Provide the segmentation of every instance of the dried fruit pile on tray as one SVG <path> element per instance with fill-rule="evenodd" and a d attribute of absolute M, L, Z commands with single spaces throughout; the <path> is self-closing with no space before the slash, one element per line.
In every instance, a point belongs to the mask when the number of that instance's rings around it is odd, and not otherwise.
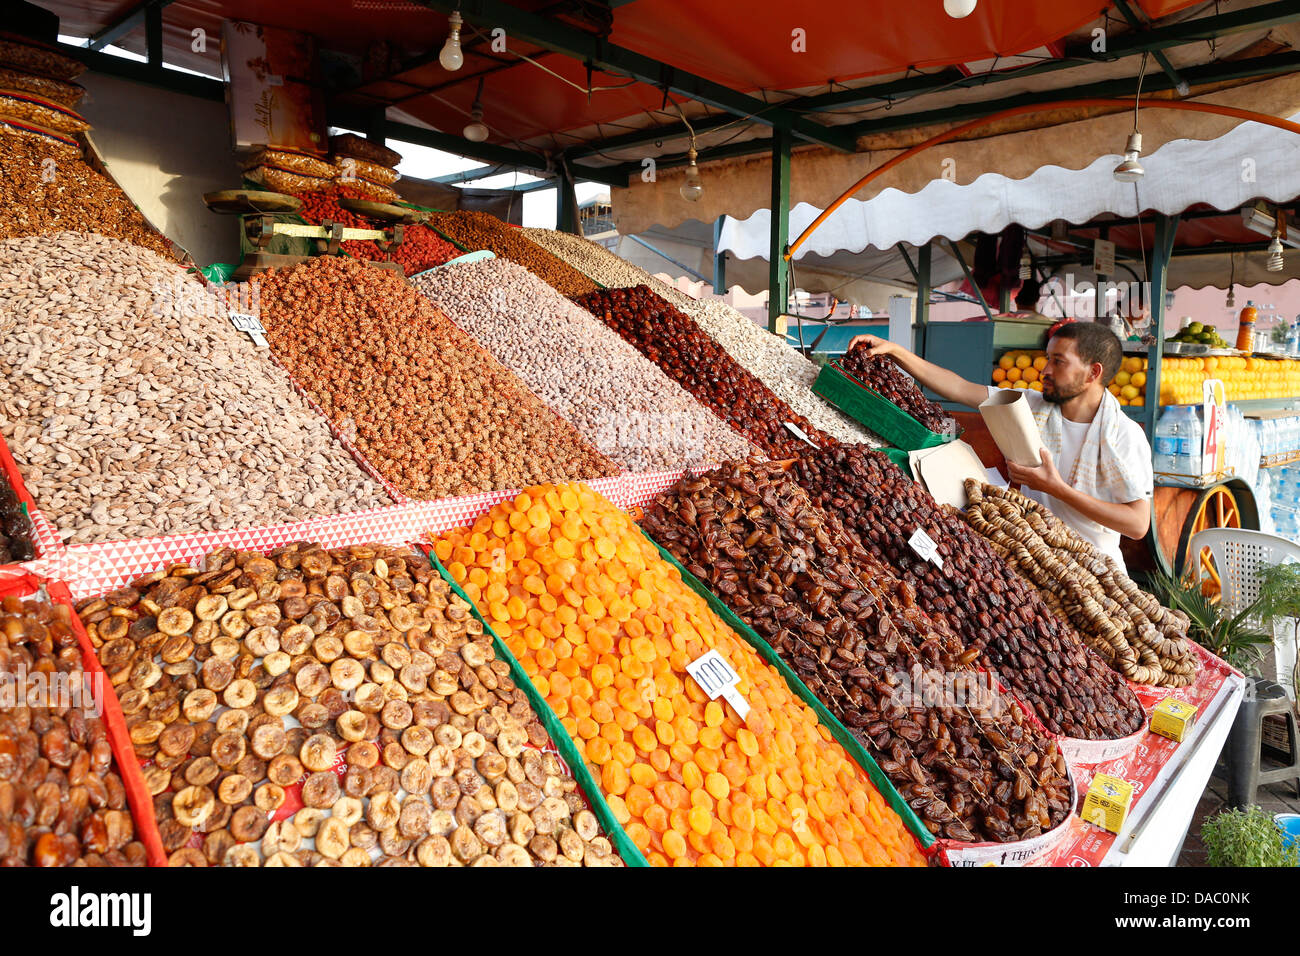
<path fill-rule="evenodd" d="M 926 398 L 915 382 L 901 370 L 893 360 L 885 356 L 871 356 L 866 345 L 860 344 L 847 351 L 838 364 L 848 373 L 914 418 L 932 432 L 940 434 L 956 434 L 956 423 L 938 404 Z"/>
<path fill-rule="evenodd" d="M 36 504 L 68 541 L 80 543 L 275 524 L 390 504 L 390 498 L 331 434 L 325 421 L 295 392 L 287 374 L 231 325 L 226 307 L 179 266 L 146 249 L 94 234 L 62 234 L 0 241 L 0 282 L 7 300 L 0 321 L 0 427 Z"/>
<path fill-rule="evenodd" d="M 621 865 L 556 756 L 534 749 L 547 743 L 546 734 L 467 607 L 418 553 L 374 544 L 330 551 L 299 543 L 262 554 L 224 550 L 209 554 L 202 570 L 178 564 L 78 607 L 98 654 L 116 687 L 154 802 L 162 840 L 172 865 L 390 865 Z"/>
<path fill-rule="evenodd" d="M 519 264 L 552 286 L 563 295 L 571 296 L 589 292 L 597 288 L 594 282 L 553 254 L 525 237 L 521 230 L 509 226 L 494 216 L 481 212 L 463 211 L 431 214 L 429 224 L 469 250 L 490 250 L 496 256 Z"/>
<path fill-rule="evenodd" d="M 35 557 L 35 550 L 33 542 L 33 527 L 30 519 L 5 475 L 0 472 L 0 564 L 27 561 Z"/>
<path fill-rule="evenodd" d="M 1096 740 L 1114 739 L 1137 732 L 1145 722 L 1140 702 L 1120 676 L 1084 644 L 1070 626 L 1052 613 L 1035 588 L 1022 578 L 954 510 L 941 508 L 925 490 L 905 476 L 882 454 L 854 445 L 807 454 L 790 471 L 817 505 L 840 516 L 862 543 L 914 589 L 919 604 L 934 618 L 943 620 L 968 647 L 980 651 L 979 663 L 995 673 L 1021 701 L 1031 706 L 1048 730 L 1068 737 Z M 918 529 L 935 541 L 942 566 L 921 557 L 908 543 Z"/>
<path fill-rule="evenodd" d="M 516 263 L 496 259 L 438 270 L 416 279 L 415 286 L 521 379 L 532 390 L 606 455 L 633 471 L 681 469 L 752 453 L 752 446 L 699 403 L 613 331 Z"/>
<path fill-rule="evenodd" d="M 643 285 L 627 289 L 607 289 L 576 297 L 574 301 L 621 335 L 709 409 L 773 458 L 789 458 L 810 447 L 787 428 L 786 423 L 796 425 L 817 445 L 835 444 L 834 439 L 820 432 L 731 357 L 690 318 Z"/>
<path fill-rule="evenodd" d="M 0 705 L 0 866 L 144 866 L 147 854 L 137 835 L 95 695 L 112 692 L 107 686 L 97 687 L 83 669 L 82 651 L 72 630 L 70 608 L 35 597 L 25 599 L 9 596 L 0 601 L 0 670 L 9 682 L 26 673 L 24 706 L 14 706 L 12 699 Z"/>
<path fill-rule="evenodd" d="M 585 755 L 619 821 L 652 864 L 740 865 L 799 864 L 922 864 L 924 860 L 903 823 L 777 671 L 717 618 L 625 514 L 583 485 L 537 486 L 498 506 L 469 528 L 445 534 L 435 542 L 439 557 L 515 655 Z M 711 648 L 723 655 L 741 678 L 736 688 L 752 708 L 743 722 L 729 704 L 710 699 L 686 668 Z"/>
<path fill-rule="evenodd" d="M 966 484 L 969 501 L 966 518 L 973 528 L 989 540 L 996 552 L 1037 587 L 1049 607 L 1073 624 L 1083 639 L 1117 671 L 1135 683 L 1174 687 L 1187 686 L 1195 681 L 1198 663 L 1187 638 L 1188 616 L 1161 606 L 1152 595 L 1142 591 L 1112 560 L 1073 532 L 1047 508 L 1012 489 L 998 488 L 969 479 Z"/>
<path fill-rule="evenodd" d="M 398 490 L 414 498 L 431 499 L 488 490 L 519 488 L 538 481 L 610 476 L 622 470 L 585 441 L 575 429 L 549 409 L 513 375 L 406 282 L 391 272 L 339 257 L 319 257 L 291 269 L 270 271 L 258 277 L 262 318 L 273 352 L 343 432 L 350 434 L 359 450 Z"/>
<path fill-rule="evenodd" d="M 404 241 L 391 249 L 391 255 L 384 253 L 374 240 L 347 240 L 341 243 L 342 249 L 352 256 L 369 261 L 384 261 L 390 258 L 401 266 L 408 276 L 445 263 L 462 253 L 426 225 L 416 223 L 404 226 Z M 305 193 L 298 196 L 303 201 L 298 214 L 310 224 L 320 224 L 326 221 L 340 223 L 346 227 L 367 229 L 376 228 L 375 224 L 342 208 L 337 200 L 341 197 L 368 198 L 350 187 L 344 186 L 326 191 Z"/>
<path fill-rule="evenodd" d="M 869 554 L 835 516 L 813 506 L 805 493 L 777 463 L 734 462 L 698 478 L 685 478 L 646 510 L 643 528 L 763 637 L 842 722 L 866 744 L 899 791 L 934 834 L 961 841 L 1005 841 L 1032 838 L 1062 822 L 1071 810 L 1072 794 L 1064 760 L 1055 743 L 1028 721 L 1021 710 L 983 682 L 973 667 L 975 656 L 943 624 L 928 617 L 914 591 Z"/>

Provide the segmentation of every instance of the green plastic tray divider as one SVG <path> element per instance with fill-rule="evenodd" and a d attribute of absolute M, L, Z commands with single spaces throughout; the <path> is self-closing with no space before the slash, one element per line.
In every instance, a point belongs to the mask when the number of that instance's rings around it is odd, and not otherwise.
<path fill-rule="evenodd" d="M 492 638 L 495 654 L 509 664 L 511 680 L 526 694 L 533 710 L 537 713 L 549 735 L 587 796 L 594 812 L 624 863 L 629 866 L 648 867 L 648 863 L 641 852 L 627 835 L 605 800 L 599 784 L 594 778 L 566 729 L 537 690 L 512 653 L 439 560 L 430 547 L 428 553 L 432 565 L 449 585 L 455 594 L 465 600 L 474 615 Z"/>
<path fill-rule="evenodd" d="M 820 721 L 863 770 L 889 805 L 901 818 L 923 848 L 929 849 L 937 840 L 898 792 L 864 747 L 803 683 L 795 673 L 761 636 L 746 624 L 708 588 L 676 560 L 674 556 L 646 533 L 646 538 L 653 543 L 665 560 L 678 569 L 685 583 L 704 599 L 714 613 L 748 642 L 764 660 L 778 670 L 793 693 L 814 709 Z"/>
<path fill-rule="evenodd" d="M 480 250 L 473 249 L 463 244 L 429 222 L 425 224 L 443 239 L 465 253 L 471 252 Z"/>
<path fill-rule="evenodd" d="M 951 439 L 931 431 L 910 415 L 849 375 L 831 361 L 820 369 L 812 390 L 838 409 L 871 429 L 902 451 L 912 451 L 944 444 Z"/>

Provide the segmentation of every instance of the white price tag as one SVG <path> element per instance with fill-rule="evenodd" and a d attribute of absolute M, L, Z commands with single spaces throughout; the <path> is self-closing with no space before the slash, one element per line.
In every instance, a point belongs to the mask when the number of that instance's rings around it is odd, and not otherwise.
<path fill-rule="evenodd" d="M 267 347 L 267 342 L 265 338 L 265 330 L 256 316 L 247 313 L 229 312 L 229 319 L 236 330 L 248 334 L 255 344 L 260 347 Z"/>
<path fill-rule="evenodd" d="M 943 559 L 939 556 L 937 545 L 923 529 L 918 528 L 909 539 L 908 544 L 922 559 L 934 563 L 938 568 L 943 569 Z"/>
<path fill-rule="evenodd" d="M 802 440 L 815 449 L 819 448 L 800 427 L 790 422 L 784 422 L 784 427 L 792 433 L 796 437 Z"/>
<path fill-rule="evenodd" d="M 740 678 L 728 662 L 718 651 L 712 649 L 687 665 L 687 670 L 690 675 L 708 695 L 711 700 L 722 696 L 745 722 L 751 709 L 744 697 L 735 689 Z"/>

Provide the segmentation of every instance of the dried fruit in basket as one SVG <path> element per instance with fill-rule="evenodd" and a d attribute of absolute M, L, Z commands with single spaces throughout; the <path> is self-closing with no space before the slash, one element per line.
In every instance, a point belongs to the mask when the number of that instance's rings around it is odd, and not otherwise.
<path fill-rule="evenodd" d="M 0 601 L 0 671 L 12 692 L 20 675 L 25 675 L 24 706 L 14 706 L 12 699 L 0 705 L 0 866 L 145 866 L 145 847 L 139 842 L 122 781 L 117 772 L 96 695 L 112 692 L 83 671 L 82 652 L 72 628 L 70 608 L 39 597 L 23 598 L 9 596 Z"/>
<path fill-rule="evenodd" d="M 863 773 L 774 669 L 715 616 L 623 512 L 582 484 L 536 486 L 497 506 L 469 528 L 444 534 L 435 544 L 440 558 L 512 651 L 580 748 L 628 835 L 655 865 L 924 864 L 913 838 Z M 711 648 L 724 656 L 741 679 L 736 687 L 751 708 L 745 720 L 720 699 L 711 700 L 686 668 Z"/>
<path fill-rule="evenodd" d="M 1109 558 L 1076 534 L 1047 508 L 1010 488 L 997 488 L 968 478 L 966 485 L 969 502 L 965 517 L 972 527 L 990 541 L 994 549 L 1036 587 L 1046 602 L 1059 616 L 1070 621 L 1089 646 L 1104 658 L 1110 666 L 1134 683 L 1183 688 L 1194 682 L 1199 665 L 1186 636 L 1190 621 L 1185 614 L 1164 607 L 1151 595 L 1143 591 Z"/>
<path fill-rule="evenodd" d="M 842 369 L 914 418 L 932 432 L 940 434 L 957 434 L 955 421 L 937 404 L 926 397 L 914 381 L 904 373 L 892 359 L 886 356 L 871 356 L 865 344 L 859 344 L 848 351 L 838 363 Z"/>
<path fill-rule="evenodd" d="M 116 687 L 152 793 L 163 842 L 173 865 L 622 865 L 556 754 L 542 750 L 548 737 L 469 610 L 417 552 L 375 544 L 328 551 L 303 542 L 267 552 L 221 550 L 208 555 L 202 570 L 175 564 L 80 606 L 79 612 Z"/>
<path fill-rule="evenodd" d="M 838 514 L 866 547 L 908 583 L 930 616 L 944 620 L 969 648 L 978 649 L 980 664 L 997 675 L 1021 701 L 1030 706 L 1049 731 L 1073 738 L 1103 740 L 1121 738 L 1140 730 L 1146 721 L 1140 702 L 1121 678 L 1045 605 L 1037 591 L 1015 572 L 953 509 L 942 509 L 926 491 L 902 473 L 884 455 L 858 446 L 842 446 L 807 455 L 794 464 L 791 473 L 819 507 Z M 919 528 L 936 542 L 942 567 L 918 554 L 908 542 Z"/>

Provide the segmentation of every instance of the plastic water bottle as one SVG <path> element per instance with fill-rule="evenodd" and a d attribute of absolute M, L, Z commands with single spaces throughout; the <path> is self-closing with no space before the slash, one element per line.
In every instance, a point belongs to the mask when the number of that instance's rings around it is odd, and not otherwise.
<path fill-rule="evenodd" d="M 1185 406 L 1180 421 L 1179 449 L 1175 460 L 1176 466 L 1174 470 L 1178 474 L 1196 478 L 1202 474 L 1202 463 L 1203 428 L 1201 423 L 1199 406 Z"/>
<path fill-rule="evenodd" d="M 1179 426 L 1180 406 L 1170 406 L 1164 410 L 1157 422 L 1154 437 L 1153 449 L 1154 455 L 1153 464 L 1155 472 L 1168 474 L 1176 472 L 1175 461 L 1180 448 L 1181 432 Z"/>

